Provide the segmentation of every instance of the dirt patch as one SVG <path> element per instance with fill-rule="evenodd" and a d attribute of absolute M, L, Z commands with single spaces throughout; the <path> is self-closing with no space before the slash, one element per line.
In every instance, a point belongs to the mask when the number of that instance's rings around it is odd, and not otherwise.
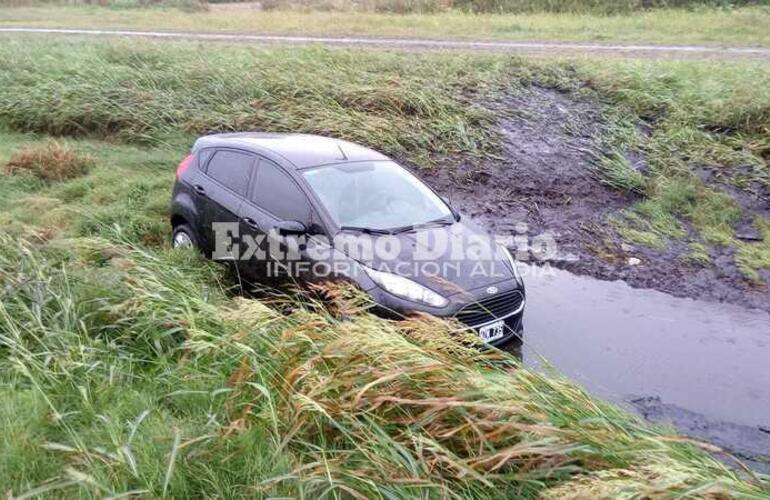
<path fill-rule="evenodd" d="M 527 223 L 529 237 L 547 233 L 553 236 L 558 246 L 558 253 L 552 264 L 579 274 L 585 274 L 608 280 L 621 279 L 636 287 L 656 289 L 677 296 L 729 302 L 770 311 L 770 293 L 766 287 L 748 283 L 737 268 L 732 249 L 711 249 L 712 266 L 702 267 L 686 263 L 681 257 L 691 252 L 685 241 L 670 241 L 663 250 L 625 244 L 607 222 L 608 215 L 631 205 L 639 199 L 636 195 L 618 190 L 602 183 L 597 173 L 595 163 L 600 153 L 597 138 L 602 128 L 602 104 L 596 100 L 533 86 L 514 96 L 501 97 L 490 105 L 498 116 L 503 152 L 500 159 L 479 164 L 466 163 L 425 173 L 423 177 L 464 213 L 478 220 L 498 234 L 515 233 L 518 223 Z M 645 159 L 629 153 L 631 164 L 645 168 Z"/>
<path fill-rule="evenodd" d="M 594 137 L 599 132 L 601 119 L 598 103 L 572 99 L 569 95 L 548 89 L 533 88 L 518 96 L 503 98 L 491 104 L 500 118 L 499 125 L 503 143 L 503 154 L 499 161 L 485 163 L 481 165 L 463 164 L 455 168 L 432 171 L 426 175 L 428 181 L 447 196 L 459 210 L 477 219 L 497 232 L 514 231 L 518 223 L 526 222 L 530 236 L 550 232 L 558 242 L 558 260 L 568 262 L 584 254 L 589 240 L 593 245 L 602 240 L 596 238 L 596 226 L 602 226 L 606 212 L 626 207 L 635 200 L 633 196 L 607 187 L 597 179 L 593 162 L 596 154 Z"/>
<path fill-rule="evenodd" d="M 208 3 L 208 9 L 215 12 L 220 11 L 228 12 L 237 11 L 263 10 L 262 2 L 230 2 L 228 3 Z"/>

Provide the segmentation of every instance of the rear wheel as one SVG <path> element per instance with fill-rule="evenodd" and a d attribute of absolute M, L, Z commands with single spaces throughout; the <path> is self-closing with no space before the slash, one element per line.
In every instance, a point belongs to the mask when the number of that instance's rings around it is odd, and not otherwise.
<path fill-rule="evenodd" d="M 174 228 L 172 238 L 172 248 L 199 248 L 198 242 L 194 232 L 190 226 L 186 224 L 180 224 Z"/>

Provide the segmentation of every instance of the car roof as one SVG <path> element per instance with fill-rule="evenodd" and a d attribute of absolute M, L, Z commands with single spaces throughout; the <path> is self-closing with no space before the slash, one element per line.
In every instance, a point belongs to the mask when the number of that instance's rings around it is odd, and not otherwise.
<path fill-rule="evenodd" d="M 352 161 L 381 160 L 387 160 L 387 157 L 371 149 L 343 140 L 310 134 L 280 133 L 239 132 L 235 133 L 215 134 L 201 137 L 196 142 L 193 151 L 206 147 L 234 147 L 250 150 L 257 153 L 270 152 L 281 156 L 296 168 L 301 169 L 333 163 Z"/>

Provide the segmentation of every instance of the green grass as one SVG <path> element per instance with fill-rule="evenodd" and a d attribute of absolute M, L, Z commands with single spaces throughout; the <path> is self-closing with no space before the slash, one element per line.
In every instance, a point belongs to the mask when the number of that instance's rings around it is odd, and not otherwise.
<path fill-rule="evenodd" d="M 603 156 L 599 166 L 602 178 L 606 183 L 618 189 L 640 193 L 644 193 L 646 182 L 643 173 L 635 169 L 631 164 L 628 159 L 619 153 L 613 153 Z"/>
<path fill-rule="evenodd" d="M 734 227 L 743 219 L 755 216 L 745 211 L 730 192 L 735 189 L 743 192 L 743 196 L 760 200 L 764 190 L 770 189 L 770 137 L 767 132 L 770 121 L 770 71 L 767 65 L 754 63 L 613 61 L 595 59 L 558 65 L 552 62 L 531 63 L 528 81 L 598 98 L 610 104 L 604 114 L 604 127 L 597 139 L 602 153 L 596 157 L 597 175 L 606 184 L 641 196 L 641 200 L 630 207 L 608 216 L 608 221 L 621 238 L 628 242 L 658 249 L 666 248 L 671 240 L 682 240 L 691 247 L 704 248 L 696 254 L 698 263 L 705 264 L 711 247 L 727 247 L 737 251 L 736 262 L 744 278 L 761 287 L 766 281 L 757 272 L 767 268 L 767 239 L 763 231 L 761 242 L 742 242 L 737 239 Z M 631 165 L 627 153 L 643 159 L 642 166 Z M 680 255 L 685 260 L 692 256 Z"/>
<path fill-rule="evenodd" d="M 0 53 L 0 120 L 18 129 L 57 134 L 106 137 L 137 143 L 180 143 L 196 134 L 214 131 L 251 129 L 324 133 L 379 146 L 383 151 L 398 156 L 426 152 L 422 157 L 458 153 L 479 154 L 490 147 L 489 116 L 469 99 L 499 85 L 508 66 L 505 61 L 487 58 L 414 56 L 408 72 L 402 72 L 404 61 L 397 55 L 337 52 L 319 49 L 302 50 L 242 48 L 224 51 L 207 49 L 201 53 L 202 46 L 175 44 L 172 52 L 162 45 L 106 44 L 85 44 L 72 51 L 73 44 L 22 40 L 5 43 Z M 29 57 L 30 50 L 47 52 L 45 59 Z M 35 77 L 46 73 L 45 80 Z"/>
<path fill-rule="evenodd" d="M 644 194 L 645 199 L 619 216 L 613 217 L 613 223 L 623 237 L 629 241 L 661 249 L 669 239 L 687 239 L 690 243 L 732 247 L 744 246 L 735 239 L 734 225 L 745 215 L 739 204 L 728 192 L 726 186 L 741 190 L 751 197 L 770 186 L 770 170 L 766 159 L 770 146 L 767 127 L 770 122 L 770 74 L 766 66 L 753 64 L 693 63 L 688 62 L 668 63 L 618 62 L 610 65 L 590 64 L 578 70 L 582 79 L 617 105 L 614 112 L 626 117 L 605 132 L 605 143 L 618 144 L 643 152 L 648 170 L 642 177 L 620 160 L 609 163 L 610 169 L 602 173 L 612 185 Z M 764 267 L 762 258 L 746 258 L 741 268 L 745 277 L 757 281 L 756 270 Z M 761 252 L 762 244 L 749 243 L 744 253 Z M 635 137 L 629 137 L 628 117 L 638 127 Z M 698 171 L 711 172 L 711 179 L 707 182 L 699 178 Z M 695 231 L 688 234 L 682 222 L 689 222 Z"/>
<path fill-rule="evenodd" d="M 166 239 L 169 186 L 173 179 L 173 172 L 169 171 L 164 174 L 158 172 L 178 163 L 181 152 L 171 148 L 150 149 L 95 141 L 63 141 L 81 154 L 93 157 L 96 164 L 86 175 L 63 182 L 47 183 L 31 175 L 3 175 L 0 222 L 6 231 L 18 237 L 38 239 L 64 238 L 99 234 L 105 228 L 119 227 L 126 238 L 147 244 L 158 244 Z M 34 135 L 6 132 L 0 133 L 0 159 L 26 147 L 41 147 L 46 143 Z"/>
<path fill-rule="evenodd" d="M 737 250 L 736 261 L 739 267 L 744 274 L 758 284 L 762 284 L 765 281 L 759 275 L 758 270 L 766 270 L 770 269 L 770 220 L 766 218 L 757 217 L 754 222 L 755 226 L 760 233 L 763 241 L 756 243 L 750 243 L 741 241 L 737 243 Z"/>
<path fill-rule="evenodd" d="M 590 63 L 522 61 L 499 55 L 460 60 L 431 54 L 405 58 L 379 52 L 205 47 L 181 44 L 75 43 L 4 43 L 0 56 L 0 162 L 7 162 L 17 151 L 44 146 L 53 131 L 66 149 L 93 158 L 93 165 L 77 177 L 50 182 L 24 172 L 0 177 L 0 491 L 16 495 L 40 492 L 53 497 L 102 497 L 129 493 L 149 497 L 466 497 L 605 496 L 770 495 L 769 486 L 726 466 L 668 430 L 650 427 L 615 407 L 594 400 L 569 382 L 522 368 L 506 356 L 462 348 L 451 325 L 436 321 L 391 322 L 368 314 L 366 300 L 347 289 L 329 288 L 326 299 L 293 296 L 280 299 L 292 311 L 283 316 L 264 302 L 240 298 L 220 268 L 188 253 L 168 251 L 167 205 L 174 168 L 197 132 L 250 126 L 271 130 L 321 131 L 352 138 L 413 161 L 440 167 L 442 154 L 465 158 L 496 153 L 492 116 L 477 105 L 489 93 L 535 83 L 599 96 L 613 105 L 604 139 L 623 149 L 630 144 L 649 155 L 649 169 L 637 187 L 646 198 L 626 216 L 657 238 L 683 238 L 685 222 L 716 239 L 735 216 L 731 203 L 692 175 L 689 158 L 710 159 L 728 175 L 738 167 L 718 144 L 742 145 L 733 158 L 761 158 L 765 70 L 751 65 L 615 64 L 613 73 Z M 768 221 L 759 221 L 765 241 L 736 247 L 747 273 L 767 265 Z M 754 86 L 727 77 L 738 69 L 754 78 Z M 636 131 L 640 120 L 656 125 L 648 138 Z M 713 128 L 714 123 L 733 125 L 730 135 Z M 689 246 L 702 262 L 707 247 Z M 720 100 L 708 100 L 708 89 L 719 89 Z"/>
<path fill-rule="evenodd" d="M 695 266 L 704 267 L 709 266 L 711 262 L 711 258 L 707 248 L 702 244 L 695 242 L 690 244 L 690 253 L 681 256 L 682 261 L 687 264 Z"/>
<path fill-rule="evenodd" d="M 613 226 L 628 241 L 662 249 L 670 239 L 684 239 L 689 243 L 738 248 L 733 228 L 742 217 L 749 217 L 721 184 L 752 193 L 770 186 L 766 157 L 770 148 L 766 131 L 770 120 L 770 71 L 766 64 L 749 62 L 549 61 L 525 60 L 502 55 L 414 54 L 407 58 L 387 52 L 226 46 L 226 50 L 190 43 L 83 43 L 20 37 L 0 47 L 0 121 L 17 130 L 78 137 L 107 138 L 137 145 L 186 149 L 197 133 L 248 129 L 321 133 L 364 143 L 418 167 L 441 167 L 447 158 L 489 158 L 498 153 L 493 111 L 483 104 L 501 92 L 512 92 L 534 83 L 606 102 L 596 164 L 599 178 L 611 186 L 639 194 L 644 201 L 613 217 Z M 104 196 L 85 178 L 52 197 L 68 200 L 83 195 L 84 206 L 99 204 Z M 131 203 L 142 203 L 164 179 L 143 180 L 129 192 Z M 129 204 L 121 210 L 96 210 L 90 224 L 113 224 L 134 208 Z M 145 220 L 130 224 L 126 231 L 159 240 L 161 225 Z M 755 281 L 765 259 L 742 258 L 743 276 Z M 761 244 L 749 243 L 742 254 L 761 253 Z M 628 152 L 645 160 L 642 167 L 630 165 Z M 713 172 L 712 181 L 702 181 L 697 170 Z M 162 164 L 173 160 L 162 156 L 147 163 Z M 100 169 L 100 181 L 115 174 Z M 44 197 L 30 201 L 46 208 Z M 161 210 L 162 201 L 146 201 Z"/>
<path fill-rule="evenodd" d="M 484 40 L 532 40 L 555 41 L 691 44 L 770 45 L 770 34 L 766 28 L 770 18 L 770 6 L 729 9 L 666 9 L 615 15 L 576 13 L 472 14 L 455 11 L 438 13 L 397 15 L 384 13 L 341 11 L 256 11 L 252 10 L 222 11 L 214 7 L 208 12 L 184 12 L 174 9 L 122 9 L 91 6 L 46 6 L 4 9 L 0 15 L 0 25 L 79 28 L 110 28 L 171 30 L 312 35 L 343 35 L 397 37 L 415 37 Z"/>
<path fill-rule="evenodd" d="M 234 298 L 222 287 L 218 270 L 189 253 L 137 248 L 112 232 L 112 238 L 78 238 L 35 245 L 0 236 L 0 269 L 5 291 L 0 310 L 0 387 L 5 425 L 0 445 L 0 489 L 13 494 L 98 497 L 116 495 L 188 497 L 213 496 L 330 496 L 486 498 L 502 494 L 529 497 L 566 490 L 591 492 L 600 487 L 608 495 L 641 493 L 657 487 L 671 495 L 690 492 L 762 494 L 767 487 L 746 480 L 686 441 L 649 427 L 620 410 L 593 400 L 570 383 L 518 368 L 513 360 L 459 347 L 445 323 L 421 320 L 394 323 L 366 314 L 367 301 L 343 289 L 329 289 L 331 310 L 319 303 L 291 302 L 295 311 L 283 316 L 257 301 Z M 339 320 L 334 309 L 345 309 L 347 319 Z"/>

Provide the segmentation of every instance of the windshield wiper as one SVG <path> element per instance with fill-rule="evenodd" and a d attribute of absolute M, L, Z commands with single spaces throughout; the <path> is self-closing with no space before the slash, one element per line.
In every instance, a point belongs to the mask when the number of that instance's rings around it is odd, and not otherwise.
<path fill-rule="evenodd" d="M 342 231 L 350 231 L 359 232 L 367 234 L 392 234 L 392 231 L 388 230 L 371 228 L 364 227 L 350 226 L 341 226 L 340 229 Z"/>
<path fill-rule="evenodd" d="M 451 225 L 456 222 L 453 220 L 447 219 L 447 217 L 441 217 L 441 218 L 430 221 L 424 223 L 408 225 L 398 227 L 389 229 L 381 229 L 353 226 L 341 226 L 340 231 L 350 231 L 359 232 L 367 234 L 397 234 L 411 231 L 420 228 L 437 225 L 442 226 Z"/>
<path fill-rule="evenodd" d="M 448 220 L 445 216 L 440 218 L 423 223 L 403 226 L 395 228 L 390 231 L 392 234 L 396 234 L 411 231 L 419 228 L 423 228 L 433 226 L 445 226 L 454 224 L 456 221 L 452 220 Z"/>
<path fill-rule="evenodd" d="M 443 226 L 448 225 L 452 225 L 457 221 L 453 215 L 446 216 L 436 219 L 432 220 L 420 225 L 420 226 L 431 225 L 439 225 Z"/>
<path fill-rule="evenodd" d="M 415 229 L 417 227 L 414 225 L 406 225 L 408 226 L 403 226 L 391 229 L 390 232 L 392 234 L 397 234 L 411 231 Z"/>

